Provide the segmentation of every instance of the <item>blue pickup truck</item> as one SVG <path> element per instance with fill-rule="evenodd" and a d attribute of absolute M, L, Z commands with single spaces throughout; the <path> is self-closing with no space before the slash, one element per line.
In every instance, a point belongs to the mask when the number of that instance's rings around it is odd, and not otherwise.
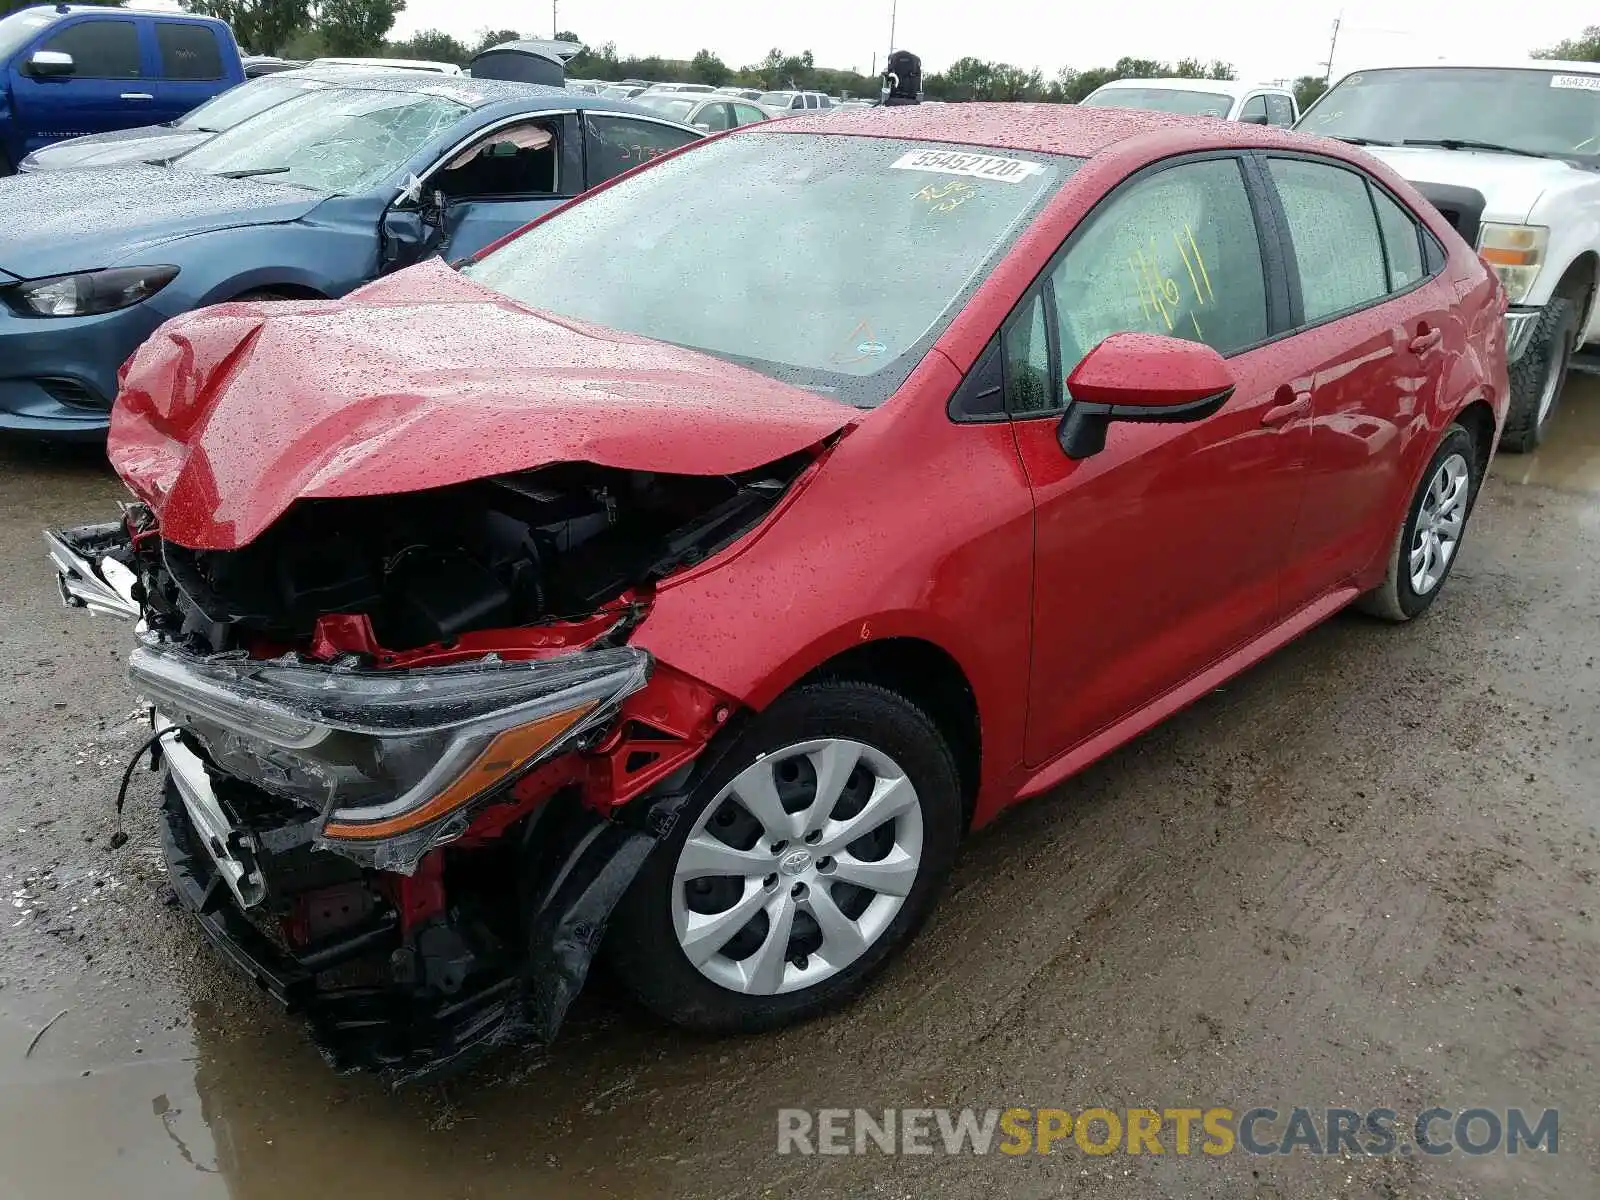
<path fill-rule="evenodd" d="M 186 13 L 62 4 L 21 9 L 0 18 L 0 175 L 8 175 L 29 152 L 62 139 L 171 121 L 245 79 L 240 52 L 229 27 L 220 21 Z"/>

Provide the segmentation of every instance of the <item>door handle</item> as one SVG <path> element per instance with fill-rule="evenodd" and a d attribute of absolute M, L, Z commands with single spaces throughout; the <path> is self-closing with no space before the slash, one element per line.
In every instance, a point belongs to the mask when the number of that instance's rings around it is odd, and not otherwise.
<path fill-rule="evenodd" d="M 1429 330 L 1424 327 L 1424 331 L 1419 333 L 1409 344 L 1412 351 L 1419 354 L 1435 347 L 1442 341 L 1443 334 L 1441 329 L 1433 329 Z"/>
<path fill-rule="evenodd" d="M 121 94 L 120 98 L 125 101 L 150 101 L 154 99 L 153 94 L 140 92 L 129 92 Z"/>
<path fill-rule="evenodd" d="M 1285 400 L 1281 398 L 1290 391 L 1287 387 L 1279 389 L 1278 398 L 1280 402 L 1267 409 L 1262 415 L 1261 424 L 1265 427 L 1280 427 L 1288 424 L 1298 418 L 1309 414 L 1311 410 L 1311 392 L 1294 392 L 1291 399 Z"/>

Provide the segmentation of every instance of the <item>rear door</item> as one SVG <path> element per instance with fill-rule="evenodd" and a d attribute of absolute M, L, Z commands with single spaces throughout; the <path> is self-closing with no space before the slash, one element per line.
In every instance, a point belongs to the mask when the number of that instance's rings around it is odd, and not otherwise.
<path fill-rule="evenodd" d="M 153 89 L 158 121 L 174 121 L 206 101 L 223 89 L 225 76 L 223 50 L 216 27 L 206 23 L 158 18 L 151 22 L 156 53 L 155 62 L 158 75 Z"/>
<path fill-rule="evenodd" d="M 12 105 L 27 151 L 67 138 L 150 124 L 153 116 L 153 81 L 145 77 L 139 17 L 85 14 L 55 24 L 29 48 L 15 57 L 10 75 Z M 34 53 L 45 50 L 68 54 L 75 64 L 71 75 L 36 77 L 26 71 L 27 63 Z"/>
<path fill-rule="evenodd" d="M 591 188 L 631 169 L 698 139 L 698 134 L 669 124 L 638 117 L 597 113 L 583 113 L 584 145 L 587 186 Z"/>
<path fill-rule="evenodd" d="M 1296 332 L 1282 344 L 1298 365 L 1295 387 L 1311 392 L 1313 428 L 1304 506 L 1285 583 L 1285 601 L 1291 608 L 1308 603 L 1347 583 L 1392 543 L 1397 497 L 1409 486 L 1403 467 L 1406 444 L 1427 425 L 1425 415 L 1437 398 L 1449 356 L 1465 346 L 1465 326 L 1453 310 L 1453 290 L 1441 272 L 1431 267 L 1420 223 L 1385 189 L 1353 166 L 1311 155 L 1262 154 L 1263 173 L 1283 213 Z"/>
<path fill-rule="evenodd" d="M 1298 511 L 1309 442 L 1308 408 L 1285 383 L 1291 373 L 1271 339 L 1288 315 L 1279 240 L 1246 156 L 1229 153 L 1160 163 L 1122 184 L 1081 224 L 1003 331 L 1005 388 L 1017 443 L 1036 500 L 1035 585 L 1027 753 L 1030 765 L 1047 761 L 1149 703 L 1275 625 L 1281 617 L 1280 584 Z M 1066 397 L 1063 382 L 1086 353 L 1111 333 L 1144 331 L 1205 342 L 1225 356 L 1239 383 L 1233 397 L 1211 418 L 1188 424 L 1112 424 L 1104 451 L 1078 462 L 1064 455 L 1057 436 Z"/>

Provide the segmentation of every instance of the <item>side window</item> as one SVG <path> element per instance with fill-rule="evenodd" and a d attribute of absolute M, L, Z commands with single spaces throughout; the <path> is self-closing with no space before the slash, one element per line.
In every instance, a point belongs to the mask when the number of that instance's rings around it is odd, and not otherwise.
<path fill-rule="evenodd" d="M 700 108 L 692 123 L 695 127 L 711 132 L 723 131 L 732 127 L 730 106 L 724 103 L 707 103 Z"/>
<path fill-rule="evenodd" d="M 831 98 L 825 95 L 819 95 L 817 99 L 819 107 L 826 109 L 832 108 L 833 106 Z"/>
<path fill-rule="evenodd" d="M 222 58 L 214 30 L 207 26 L 158 20 L 156 24 L 156 34 L 160 57 L 162 78 L 179 81 L 206 81 L 220 79 L 223 74 Z"/>
<path fill-rule="evenodd" d="M 1387 194 L 1376 188 L 1371 188 L 1373 202 L 1376 208 L 1388 265 L 1390 291 L 1401 291 L 1421 281 L 1428 274 L 1424 267 L 1418 229 L 1413 219 Z"/>
<path fill-rule="evenodd" d="M 1026 306 L 1014 313 L 1001 335 L 1004 359 L 1004 382 L 1007 410 L 1015 414 L 1030 414 L 1049 411 L 1060 406 L 1052 385 L 1049 363 L 1045 305 L 1037 292 Z"/>
<path fill-rule="evenodd" d="M 498 130 L 450 159 L 430 182 L 449 199 L 501 196 L 558 195 L 559 125 L 554 122 L 529 122 Z"/>
<path fill-rule="evenodd" d="M 1281 94 L 1270 94 L 1264 97 L 1269 125 L 1281 127 L 1291 127 L 1294 122 L 1294 113 L 1290 98 Z"/>
<path fill-rule="evenodd" d="M 131 21 L 92 19 L 74 24 L 62 30 L 39 45 L 38 49 L 70 54 L 75 64 L 74 78 L 135 79 L 141 76 L 139 40 L 135 23 Z"/>
<path fill-rule="evenodd" d="M 586 117 L 588 186 L 592 187 L 643 163 L 695 140 L 693 134 L 660 124 L 628 118 L 596 115 Z"/>
<path fill-rule="evenodd" d="M 1423 240 L 1427 270 L 1430 275 L 1443 270 L 1448 260 L 1447 255 L 1443 247 L 1430 231 L 1423 230 Z"/>
<path fill-rule="evenodd" d="M 1364 177 L 1348 169 L 1303 160 L 1271 159 L 1269 169 L 1285 210 L 1299 273 L 1305 322 L 1311 323 L 1379 299 L 1388 293 L 1384 256 L 1376 220 Z"/>
<path fill-rule="evenodd" d="M 1113 333 L 1128 331 L 1155 333 L 1204 342 L 1225 355 L 1266 339 L 1268 330 L 1265 278 L 1256 226 L 1238 160 L 1225 158 L 1178 165 L 1133 182 L 1105 203 L 1075 235 L 1050 275 L 1056 302 L 1063 379 L 1098 344 Z"/>
<path fill-rule="evenodd" d="M 734 105 L 735 121 L 737 125 L 743 125 L 761 122 L 766 119 L 765 113 L 755 107 L 748 105 Z"/>
<path fill-rule="evenodd" d="M 1258 95 L 1250 98 L 1245 104 L 1241 111 L 1240 120 L 1245 122 L 1266 123 L 1268 117 L 1267 102 L 1264 96 Z"/>

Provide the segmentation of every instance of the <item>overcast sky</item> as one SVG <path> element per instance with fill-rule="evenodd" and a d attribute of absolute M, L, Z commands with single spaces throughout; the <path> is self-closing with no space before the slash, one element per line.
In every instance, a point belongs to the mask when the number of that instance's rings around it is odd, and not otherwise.
<path fill-rule="evenodd" d="M 925 71 L 934 71 L 967 54 L 1054 73 L 1062 64 L 1080 67 L 1108 64 L 1123 55 L 1175 60 L 1184 56 L 1232 61 L 1244 78 L 1265 79 L 1321 72 L 1334 19 L 1343 13 L 1334 70 L 1394 61 L 1513 55 L 1577 34 L 1587 23 L 1600 22 L 1600 10 L 1568 0 L 1289 0 L 1111 0 L 1104 4 L 1030 0 L 899 0 L 894 42 L 921 55 Z M 559 0 L 559 28 L 573 31 L 592 45 L 614 40 L 620 53 L 686 58 L 705 46 L 735 67 L 757 61 L 774 45 L 790 53 L 811 49 L 820 65 L 869 71 L 889 44 L 891 0 Z M 547 36 L 552 32 L 550 0 L 409 0 L 392 36 L 405 37 L 421 29 L 438 28 L 466 39 L 489 27 Z"/>

